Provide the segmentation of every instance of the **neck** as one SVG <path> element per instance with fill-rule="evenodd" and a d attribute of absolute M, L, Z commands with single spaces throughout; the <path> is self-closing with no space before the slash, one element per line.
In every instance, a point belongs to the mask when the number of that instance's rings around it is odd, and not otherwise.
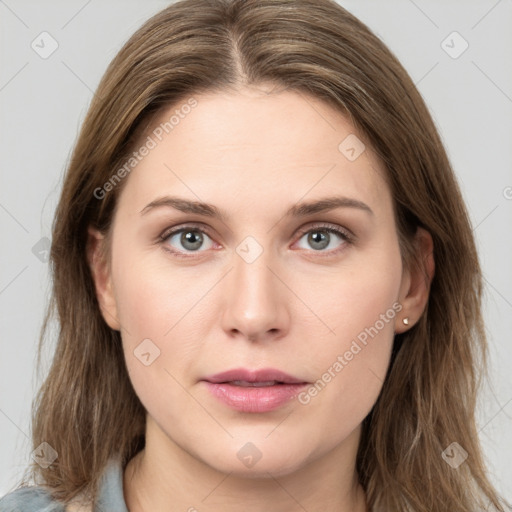
<path fill-rule="evenodd" d="M 176 511 L 199 512 L 239 512 L 241 503 L 247 512 L 290 512 L 300 510 L 311 512 L 367 512 L 364 492 L 358 481 L 355 469 L 355 458 L 359 436 L 359 430 L 354 431 L 349 438 L 328 453 L 285 475 L 276 476 L 269 473 L 261 477 L 238 476 L 234 473 L 222 473 L 194 457 L 169 440 L 163 432 L 147 428 L 145 449 L 140 452 L 128 463 L 123 476 L 125 501 L 130 512 L 163 512 Z"/>

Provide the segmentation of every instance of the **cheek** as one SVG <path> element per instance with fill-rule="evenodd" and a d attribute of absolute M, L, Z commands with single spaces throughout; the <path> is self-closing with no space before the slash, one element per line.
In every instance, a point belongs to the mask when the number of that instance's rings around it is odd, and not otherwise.
<path fill-rule="evenodd" d="M 115 286 L 115 293 L 119 320 L 129 338 L 135 343 L 140 336 L 163 341 L 171 337 L 174 332 L 180 329 L 182 320 L 188 312 L 201 298 L 211 285 L 209 277 L 202 274 L 193 275 L 176 269 L 172 270 L 172 265 L 163 257 L 148 256 L 141 252 L 137 255 L 117 258 L 113 274 Z"/>
<path fill-rule="evenodd" d="M 355 428 L 370 411 L 378 397 L 386 375 L 393 344 L 395 323 L 402 307 L 398 302 L 402 266 L 399 252 L 391 251 L 379 258 L 372 258 L 373 263 L 362 261 L 338 279 L 332 279 L 328 294 L 322 295 L 317 291 L 309 296 L 317 311 L 322 311 L 322 319 L 332 330 L 322 338 L 322 350 L 316 350 L 311 360 L 312 372 L 316 380 L 297 400 L 309 410 L 310 416 L 318 419 L 333 436 L 342 437 Z"/>
<path fill-rule="evenodd" d="M 401 307 L 398 303 L 402 270 L 401 260 L 399 250 L 391 245 L 391 249 L 364 254 L 356 252 L 348 263 L 335 272 L 328 275 L 307 279 L 303 276 L 298 280 L 294 288 L 305 300 L 325 326 L 323 338 L 329 347 L 342 348 L 361 333 L 363 338 L 365 330 L 377 325 L 378 332 L 383 331 L 384 337 L 389 338 L 392 333 L 397 312 Z"/>
<path fill-rule="evenodd" d="M 349 436 L 361 423 L 370 412 L 382 389 L 390 359 L 394 336 L 394 323 L 395 310 L 384 307 L 375 311 L 389 311 L 386 320 L 377 319 L 367 311 L 367 327 L 360 328 L 361 323 L 354 320 L 344 322 L 345 332 L 339 324 L 336 330 L 338 337 L 324 346 L 322 351 L 318 351 L 316 357 L 311 357 L 314 379 L 313 383 L 296 398 L 303 410 L 304 418 L 311 419 L 311 427 L 307 430 L 318 433 L 318 443 L 324 438 L 334 445 Z M 322 425 L 321 433 L 313 427 L 318 424 Z"/>
<path fill-rule="evenodd" d="M 119 320 L 122 327 L 123 339 L 132 344 L 138 343 L 146 337 L 156 342 L 173 326 L 174 314 L 169 314 L 172 301 L 173 290 L 169 288 L 165 290 L 161 282 L 156 281 L 149 270 L 144 268 L 133 266 L 131 271 L 124 269 L 122 263 L 117 267 L 116 292 L 116 300 Z"/>
<path fill-rule="evenodd" d="M 135 391 L 145 406 L 150 408 L 161 401 L 170 404 L 179 402 L 185 407 L 190 400 L 184 400 L 182 386 L 189 383 L 184 377 L 191 375 L 204 339 L 204 324 L 197 321 L 197 317 L 206 314 L 207 300 L 203 300 L 206 291 L 212 287 L 216 280 L 211 275 L 197 274 L 192 276 L 190 272 L 169 271 L 169 263 L 164 259 L 147 258 L 142 254 L 125 256 L 120 246 L 113 272 L 118 317 L 121 325 L 122 340 L 127 369 Z M 172 414 L 172 407 L 167 411 Z M 172 421 L 178 421 L 178 416 Z"/>

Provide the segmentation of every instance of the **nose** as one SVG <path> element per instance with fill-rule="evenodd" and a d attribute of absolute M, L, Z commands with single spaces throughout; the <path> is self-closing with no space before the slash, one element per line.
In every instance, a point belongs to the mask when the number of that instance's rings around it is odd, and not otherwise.
<path fill-rule="evenodd" d="M 274 340 L 284 337 L 289 330 L 290 320 L 289 304 L 290 300 L 289 292 L 283 282 L 276 260 L 272 261 L 268 253 L 264 251 L 255 261 L 249 262 L 245 260 L 236 253 L 233 256 L 233 269 L 230 273 L 225 284 L 225 294 L 224 310 L 222 314 L 222 326 L 225 332 L 232 338 L 239 338 L 254 342 L 261 342 Z"/>

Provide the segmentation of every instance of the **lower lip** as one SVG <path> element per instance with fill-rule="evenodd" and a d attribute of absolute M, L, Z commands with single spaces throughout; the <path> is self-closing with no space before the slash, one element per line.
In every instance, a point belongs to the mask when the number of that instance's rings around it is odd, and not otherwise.
<path fill-rule="evenodd" d="M 273 410 L 285 404 L 295 397 L 307 384 L 306 383 L 296 384 L 280 384 L 271 386 L 259 387 L 246 387 L 238 386 L 227 383 L 213 383 L 205 381 L 205 383 L 212 394 L 221 401 L 233 408 L 242 412 L 261 413 Z"/>

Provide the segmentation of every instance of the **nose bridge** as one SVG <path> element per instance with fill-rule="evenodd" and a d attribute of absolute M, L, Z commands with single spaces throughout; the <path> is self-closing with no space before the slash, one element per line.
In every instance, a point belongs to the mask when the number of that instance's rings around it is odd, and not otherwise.
<path fill-rule="evenodd" d="M 247 237 L 236 247 L 236 254 L 233 254 L 233 269 L 229 283 L 226 300 L 226 309 L 224 313 L 224 328 L 229 331 L 238 331 L 248 338 L 255 339 L 267 336 L 270 331 L 275 333 L 286 328 L 287 313 L 283 298 L 282 284 L 274 275 L 270 269 L 276 266 L 271 250 L 264 248 L 254 237 Z"/>

